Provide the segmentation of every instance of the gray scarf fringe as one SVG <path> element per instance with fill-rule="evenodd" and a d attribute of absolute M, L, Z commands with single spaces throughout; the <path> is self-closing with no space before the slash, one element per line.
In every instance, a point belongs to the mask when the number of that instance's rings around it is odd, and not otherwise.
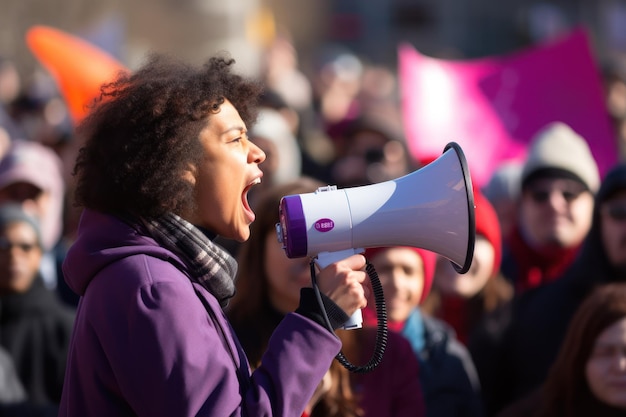
<path fill-rule="evenodd" d="M 222 307 L 226 306 L 235 293 L 234 281 L 237 270 L 237 264 L 235 260 L 226 250 L 215 244 L 195 226 L 173 213 L 169 213 L 159 218 L 148 221 L 147 225 L 154 238 L 162 245 L 176 253 L 180 256 L 191 271 L 191 280 L 200 284 L 216 297 Z"/>

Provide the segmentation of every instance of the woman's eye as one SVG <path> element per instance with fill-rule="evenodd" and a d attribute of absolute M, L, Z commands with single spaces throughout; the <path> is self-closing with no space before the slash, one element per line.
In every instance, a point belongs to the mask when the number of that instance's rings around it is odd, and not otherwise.
<path fill-rule="evenodd" d="M 237 137 L 232 139 L 231 142 L 236 143 L 241 142 L 248 139 L 247 135 L 244 131 L 240 136 Z"/>

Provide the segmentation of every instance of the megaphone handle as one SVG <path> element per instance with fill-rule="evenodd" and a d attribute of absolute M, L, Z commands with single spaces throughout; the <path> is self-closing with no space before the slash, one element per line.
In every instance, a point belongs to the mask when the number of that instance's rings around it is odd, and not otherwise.
<path fill-rule="evenodd" d="M 351 248 L 345 250 L 333 252 L 325 252 L 319 253 L 315 259 L 315 263 L 322 269 L 333 263 L 349 257 L 350 256 L 364 252 L 364 248 L 357 249 Z M 363 322 L 361 309 L 357 309 L 353 314 L 342 326 L 341 329 L 348 330 L 361 328 Z"/>
<path fill-rule="evenodd" d="M 363 320 L 362 315 L 362 311 L 361 309 L 357 309 L 350 317 L 341 327 L 341 329 L 348 330 L 361 328 L 362 326 Z"/>

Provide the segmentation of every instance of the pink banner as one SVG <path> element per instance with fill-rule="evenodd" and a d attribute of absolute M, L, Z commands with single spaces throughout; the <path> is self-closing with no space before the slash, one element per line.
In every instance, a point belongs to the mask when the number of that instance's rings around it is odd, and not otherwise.
<path fill-rule="evenodd" d="M 399 46 L 399 78 L 402 95 L 402 108 L 405 131 L 411 153 L 417 160 L 430 160 L 440 155 L 448 142 L 455 141 L 462 147 L 468 162 L 473 182 L 480 186 L 484 185 L 497 165 L 504 161 L 524 158 L 528 143 L 534 134 L 550 121 L 563 121 L 588 140 L 602 175 L 618 160 L 616 136 L 612 128 L 605 102 L 601 76 L 591 52 L 586 30 L 578 29 L 561 39 L 504 56 L 462 61 L 443 60 L 424 56 L 407 43 Z"/>

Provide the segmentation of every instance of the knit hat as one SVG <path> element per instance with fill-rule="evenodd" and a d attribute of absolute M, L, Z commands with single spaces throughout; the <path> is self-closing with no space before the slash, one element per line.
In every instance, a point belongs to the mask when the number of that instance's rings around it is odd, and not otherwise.
<path fill-rule="evenodd" d="M 496 203 L 500 201 L 516 201 L 519 195 L 521 179 L 522 167 L 521 162 L 515 161 L 507 161 L 499 165 L 492 174 L 487 184 L 482 188 L 482 192 L 487 199 L 492 203 Z"/>
<path fill-rule="evenodd" d="M 414 251 L 422 258 L 424 273 L 424 282 L 421 297 L 419 301 L 420 305 L 424 301 L 429 293 L 432 286 L 434 275 L 437 258 L 437 255 L 433 252 L 420 248 L 404 246 L 398 246 L 394 247 L 384 247 L 366 248 L 365 255 L 368 260 L 373 259 L 378 254 L 387 249 L 396 248 L 406 248 Z M 377 264 L 373 264 L 375 269 Z"/>
<path fill-rule="evenodd" d="M 626 189 L 626 163 L 622 162 L 615 165 L 609 170 L 604 179 L 596 196 L 596 202 L 601 203 L 609 199 L 618 191 Z"/>
<path fill-rule="evenodd" d="M 475 220 L 476 234 L 484 236 L 494 247 L 494 260 L 492 268 L 492 277 L 496 275 L 499 271 L 502 257 L 502 242 L 500 224 L 495 210 L 492 205 L 484 195 L 475 188 L 474 190 Z"/>
<path fill-rule="evenodd" d="M 14 223 L 26 223 L 32 227 L 35 232 L 37 240 L 37 243 L 40 247 L 42 243 L 41 238 L 41 231 L 39 221 L 33 216 L 24 211 L 20 204 L 13 203 L 7 203 L 0 205 L 0 228 L 4 228 L 8 225 Z"/>
<path fill-rule="evenodd" d="M 593 193 L 597 192 L 600 182 L 600 177 L 597 165 L 586 140 L 565 124 L 561 122 L 554 122 L 547 125 L 534 136 L 522 172 L 522 187 L 526 186 L 532 179 L 548 177 L 558 177 L 571 178 L 579 181 L 583 184 Z"/>
<path fill-rule="evenodd" d="M 40 189 L 49 193 L 51 200 L 50 209 L 40 221 L 41 225 L 43 243 L 46 250 L 51 249 L 58 241 L 62 232 L 62 218 L 65 194 L 65 184 L 62 172 L 62 161 L 52 149 L 37 142 L 25 140 L 13 140 L 9 149 L 0 162 L 0 188 L 19 182 L 29 183 Z"/>

